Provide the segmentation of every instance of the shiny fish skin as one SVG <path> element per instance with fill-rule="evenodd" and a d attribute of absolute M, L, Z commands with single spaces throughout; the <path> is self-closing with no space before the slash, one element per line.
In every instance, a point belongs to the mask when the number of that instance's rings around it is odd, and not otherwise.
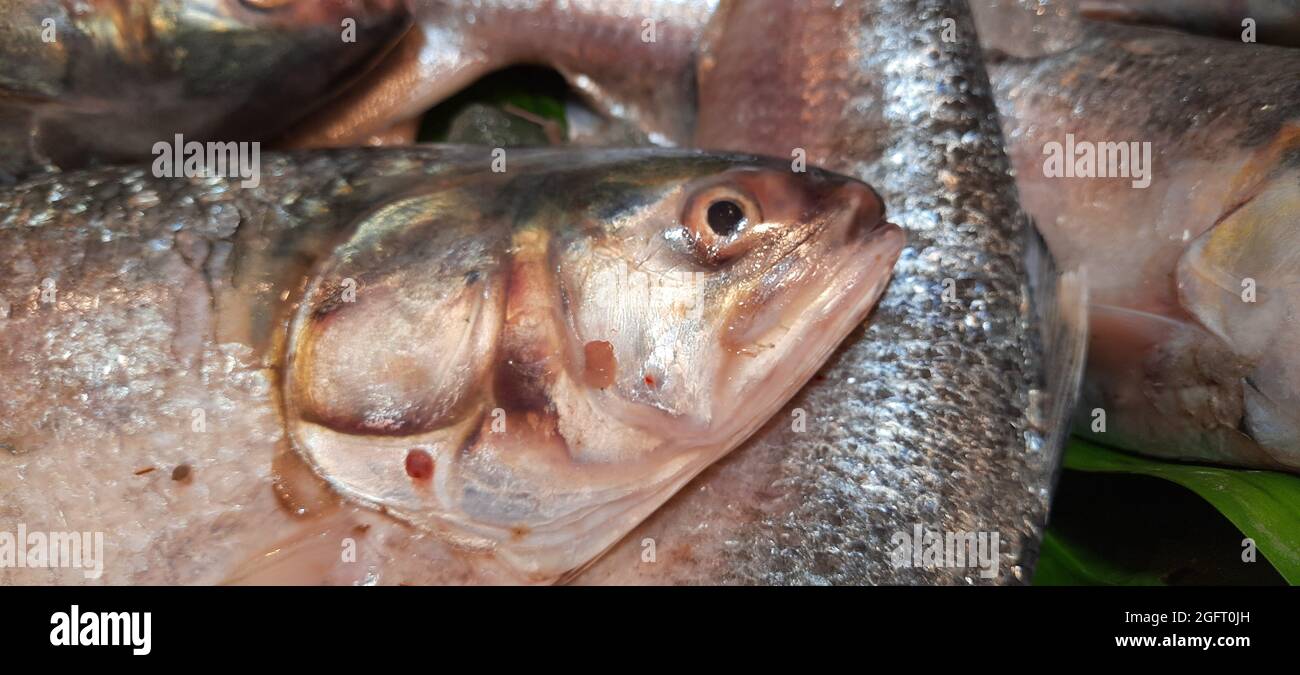
<path fill-rule="evenodd" d="M 1086 18 L 1174 28 L 1189 32 L 1241 41 L 1244 29 L 1243 21 L 1248 18 L 1255 20 L 1255 39 L 1261 43 L 1300 47 L 1300 0 L 1079 0 L 1079 12 Z"/>
<path fill-rule="evenodd" d="M 1079 280 L 1042 275 L 1032 295 L 1045 326 L 1047 352 L 1041 352 L 1026 274 L 1034 268 L 995 113 L 975 39 L 942 42 L 943 19 L 953 18 L 959 36 L 974 35 L 965 3 L 935 1 L 793 2 L 741 0 L 719 9 L 722 33 L 709 35 L 701 80 L 698 144 L 790 157 L 795 146 L 807 150 L 807 161 L 873 180 L 885 199 L 890 219 L 908 230 L 909 240 L 891 285 L 864 332 L 856 333 L 815 380 L 753 439 L 709 470 L 575 581 L 584 583 L 932 584 L 1027 583 L 1032 574 L 1081 365 L 1084 324 Z M 973 567 L 918 567 L 893 565 L 894 537 L 918 527 L 946 532 L 998 532 L 1001 542 L 999 565 L 990 579 Z M 956 279 L 959 303 L 941 302 L 944 278 Z M 790 421 L 797 410 L 807 412 L 807 431 L 793 431 Z M 644 558 L 651 543 L 657 558 Z"/>
<path fill-rule="evenodd" d="M 667 150 L 511 152 L 511 170 L 493 174 L 487 148 L 451 146 L 268 156 L 260 189 L 237 190 L 233 179 L 150 179 L 140 168 L 67 173 L 0 191 L 5 308 L 0 340 L 3 386 L 0 526 L 105 531 L 110 546 L 104 583 L 404 583 L 547 582 L 585 565 L 704 467 L 748 435 L 798 389 L 880 294 L 903 240 L 897 228 L 882 221 L 880 201 L 866 185 L 818 171 L 796 176 L 780 161 Z M 705 207 L 718 198 L 736 200 L 751 219 L 732 237 L 700 231 Z M 676 305 L 670 272 L 698 265 L 700 313 Z M 635 257 L 638 272 L 662 274 L 643 300 L 632 285 L 611 285 L 623 253 Z M 4 570 L 6 583 L 82 583 L 76 570 Z M 433 482 L 423 487 L 402 462 L 412 446 L 434 455 Z M 339 541 L 360 540 L 359 563 L 339 562 Z M 670 337 L 673 358 L 638 351 L 658 337 Z M 597 366 L 584 352 L 595 340 L 610 352 Z M 481 423 L 482 430 L 444 443 L 438 436 Z M 348 278 L 357 283 L 355 303 L 337 293 Z M 461 316 L 487 318 L 480 332 Z"/>
<path fill-rule="evenodd" d="M 0 182 L 51 168 L 73 169 L 103 163 L 136 161 L 151 157 L 153 144 L 183 134 L 187 140 L 266 141 L 278 135 L 362 70 L 396 40 L 408 26 L 401 0 L 328 0 L 271 4 L 260 10 L 242 0 L 144 0 L 140 2 L 35 0 L 0 1 Z M 343 18 L 356 21 L 356 42 L 341 40 Z M 48 24 L 55 41 L 42 41 Z"/>
<path fill-rule="evenodd" d="M 1161 30 L 1084 21 L 1080 43 L 1071 49 L 1034 59 L 1001 59 L 990 68 L 1025 208 L 1035 217 L 1055 255 L 1065 263 L 1088 267 L 1094 331 L 1078 431 L 1093 433 L 1093 409 L 1106 411 L 1106 430 L 1095 437 L 1101 442 L 1157 456 L 1295 471 L 1300 468 L 1300 422 L 1294 410 L 1300 383 L 1296 358 L 1294 255 L 1300 248 L 1294 225 L 1300 205 L 1300 170 L 1296 163 L 1300 124 L 1300 55 L 1294 50 L 1259 44 L 1246 45 Z M 1068 132 L 1081 141 L 1151 143 L 1151 186 L 1137 190 L 1125 179 L 1059 179 L 1044 176 L 1044 143 L 1063 142 Z M 1243 303 L 1243 283 L 1249 278 L 1258 284 L 1258 301 Z"/>
<path fill-rule="evenodd" d="M 632 123 L 656 145 L 685 145 L 694 122 L 695 58 L 703 28 L 718 3 L 712 0 L 410 0 L 416 26 L 381 64 L 339 99 L 295 129 L 284 142 L 290 147 L 334 147 L 352 144 L 398 144 L 413 141 L 414 128 L 410 121 L 484 74 L 515 64 L 541 64 L 555 68 L 607 115 Z M 405 129 L 393 135 L 385 132 L 390 129 Z M 653 41 L 643 40 L 653 30 Z"/>

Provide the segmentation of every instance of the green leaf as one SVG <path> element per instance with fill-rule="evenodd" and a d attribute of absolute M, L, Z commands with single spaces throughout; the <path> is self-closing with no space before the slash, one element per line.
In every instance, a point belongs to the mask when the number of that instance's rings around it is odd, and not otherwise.
<path fill-rule="evenodd" d="M 1073 437 L 1066 451 L 1064 464 L 1067 469 L 1095 472 L 1130 473 L 1151 476 L 1171 481 L 1189 489 L 1205 499 L 1247 536 L 1254 540 L 1258 550 L 1291 585 L 1300 584 L 1300 477 L 1277 472 L 1223 468 L 1150 459 L 1110 449 Z"/>
<path fill-rule="evenodd" d="M 532 95 L 525 93 L 517 93 L 503 97 L 503 104 L 510 104 L 546 119 L 554 120 L 562 125 L 566 124 L 566 117 L 564 103 L 556 98 L 544 95 Z"/>
<path fill-rule="evenodd" d="M 1112 564 L 1070 543 L 1052 530 L 1047 530 L 1043 539 L 1033 584 L 1039 586 L 1089 586 L 1098 585 L 1121 586 L 1148 586 L 1165 585 L 1159 575 L 1147 572 L 1127 570 Z"/>

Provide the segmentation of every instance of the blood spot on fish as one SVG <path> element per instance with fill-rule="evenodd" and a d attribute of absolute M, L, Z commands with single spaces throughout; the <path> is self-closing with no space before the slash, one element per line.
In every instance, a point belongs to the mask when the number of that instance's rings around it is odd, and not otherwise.
<path fill-rule="evenodd" d="M 644 381 L 646 385 L 653 388 L 657 386 L 657 381 L 653 375 L 647 374 L 644 377 Z"/>
<path fill-rule="evenodd" d="M 615 381 L 616 361 L 612 345 L 606 341 L 590 341 L 584 345 L 584 382 L 591 387 L 601 389 L 608 387 Z"/>
<path fill-rule="evenodd" d="M 515 526 L 510 529 L 512 541 L 520 541 L 530 533 L 530 529 L 525 526 Z"/>
<path fill-rule="evenodd" d="M 413 479 L 423 481 L 431 478 L 434 471 L 434 462 L 433 458 L 429 452 L 421 448 L 414 448 L 408 451 L 405 461 L 405 469 L 407 474 Z"/>
<path fill-rule="evenodd" d="M 172 472 L 171 477 L 173 481 L 188 483 L 192 476 L 192 469 L 190 465 L 183 463 L 175 467 Z"/>

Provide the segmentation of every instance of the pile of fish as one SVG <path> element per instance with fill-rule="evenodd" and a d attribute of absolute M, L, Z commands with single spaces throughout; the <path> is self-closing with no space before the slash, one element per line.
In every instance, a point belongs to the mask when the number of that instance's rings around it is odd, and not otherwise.
<path fill-rule="evenodd" d="M 1022 0 L 615 0 L 599 3 L 354 0 L 93 0 L 7 4 L 0 27 L 0 532 L 102 533 L 96 567 L 0 562 L 0 583 L 361 584 L 540 583 L 626 584 L 1023 583 L 1030 581 L 1088 351 L 1077 429 L 1137 452 L 1272 468 L 1300 469 L 1291 269 L 1299 172 L 1295 142 L 1300 60 L 1290 49 L 1111 23 L 1173 23 L 1139 2 L 1072 5 Z M 518 133 L 527 112 L 472 108 L 446 144 L 415 144 L 423 114 L 482 77 L 515 64 L 541 64 L 561 73 L 586 106 L 541 136 Z M 1072 170 L 1078 142 L 1136 142 L 1132 176 L 1077 179 L 1049 172 L 1043 152 L 1058 140 Z M 1259 15 L 1260 41 L 1270 40 L 1293 15 Z M 957 561 L 928 554 L 954 540 L 973 544 Z"/>

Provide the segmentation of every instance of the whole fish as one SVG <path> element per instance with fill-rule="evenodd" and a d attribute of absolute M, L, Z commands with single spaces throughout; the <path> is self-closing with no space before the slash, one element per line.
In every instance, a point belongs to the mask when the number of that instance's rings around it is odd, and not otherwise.
<path fill-rule="evenodd" d="M 873 306 L 904 243 L 901 230 L 883 220 L 883 203 L 865 183 L 816 170 L 795 174 L 783 161 L 673 150 L 535 151 L 446 146 L 266 155 L 261 187 L 241 190 L 236 178 L 155 179 L 136 167 L 55 174 L 0 191 L 0 374 L 0 531 L 103 532 L 107 554 L 100 581 L 112 583 L 383 583 L 548 582 L 578 572 L 704 469 L 751 434 L 791 398 Z M 81 569 L 2 568 L 4 583 L 84 583 Z"/>
<path fill-rule="evenodd" d="M 1236 40 L 1300 47 L 1300 0 L 1079 0 L 1079 11 L 1083 16 L 1092 19 L 1171 27 L 1190 32 Z"/>
<path fill-rule="evenodd" d="M 103 162 L 123 162 L 151 157 L 153 145 L 180 134 L 189 140 L 260 141 L 280 134 L 391 46 L 406 28 L 408 19 L 400 0 L 334 0 L 287 2 L 276 0 L 145 0 L 137 2 L 110 0 L 0 0 L 0 182 L 48 168 L 70 169 Z"/>
<path fill-rule="evenodd" d="M 717 5 L 717 0 L 525 0 L 410 0 L 415 26 L 394 51 L 337 101 L 305 121 L 282 141 L 288 147 L 329 147 L 362 144 L 397 144 L 413 142 L 420 114 L 491 71 L 518 64 L 542 64 L 556 69 L 606 115 L 630 122 L 656 145 L 688 145 L 694 120 L 696 53 L 703 30 Z"/>
<path fill-rule="evenodd" d="M 1061 263 L 1089 269 L 1092 334 L 1079 430 L 1111 445 L 1160 456 L 1294 471 L 1300 468 L 1300 366 L 1296 311 L 1300 307 L 1295 262 L 1300 253 L 1296 224 L 1300 216 L 1300 51 L 1257 44 L 1241 44 L 1146 28 L 1084 22 L 1080 42 L 1070 49 L 1032 59 L 1002 58 L 991 70 L 1022 198 Z"/>
<path fill-rule="evenodd" d="M 1026 583 L 1031 577 L 1081 366 L 1084 333 L 1082 287 L 1074 275 L 1056 277 L 1024 226 L 966 3 L 937 0 L 738 0 L 722 3 L 703 45 L 696 141 L 703 147 L 758 152 L 831 167 L 872 181 L 909 237 L 892 282 L 866 330 L 855 333 L 822 373 L 753 439 L 710 469 L 577 580 L 586 583 Z M 952 547 L 953 540 L 983 543 L 943 562 L 921 556 L 936 541 Z"/>

